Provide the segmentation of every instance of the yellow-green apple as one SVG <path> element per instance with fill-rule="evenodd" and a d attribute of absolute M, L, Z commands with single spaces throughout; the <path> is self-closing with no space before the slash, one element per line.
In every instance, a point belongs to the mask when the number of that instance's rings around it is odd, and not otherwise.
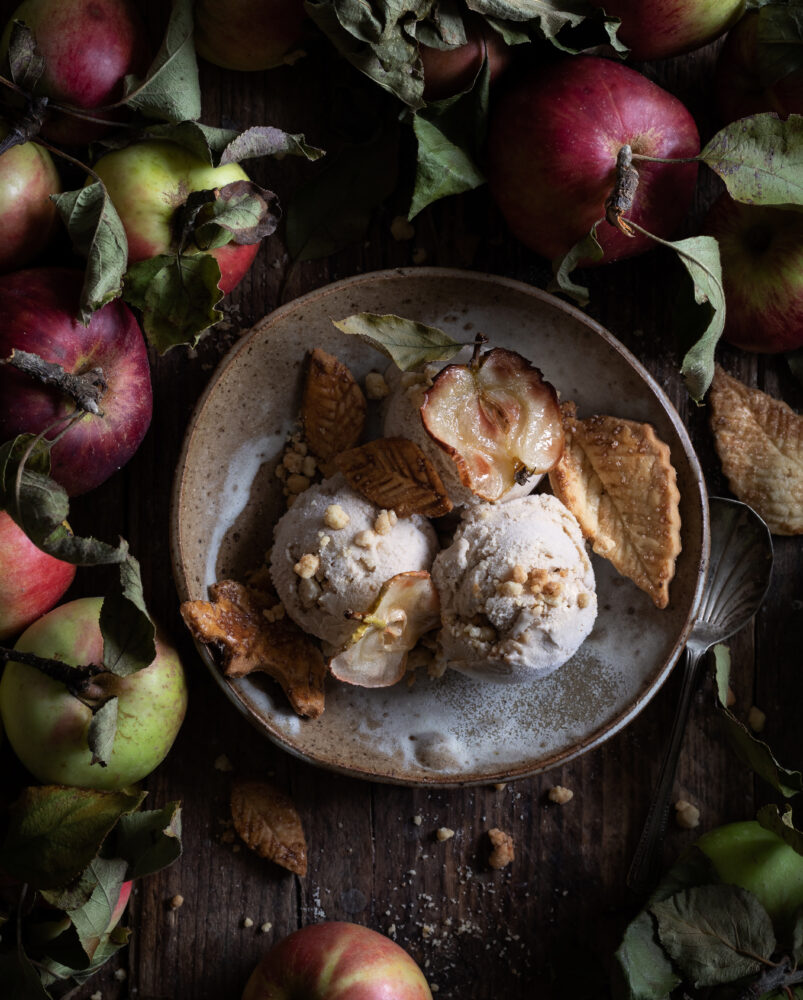
<path fill-rule="evenodd" d="M 487 55 L 491 80 L 497 79 L 510 63 L 512 54 L 510 49 L 499 35 L 480 18 L 471 18 L 467 20 L 466 30 L 467 42 L 457 48 L 443 49 L 422 45 L 419 49 L 424 71 L 424 98 L 428 101 L 438 101 L 463 92 L 469 88 Z"/>
<path fill-rule="evenodd" d="M 722 882 L 737 885 L 751 892 L 763 905 L 776 927 L 787 930 L 794 919 L 795 912 L 803 903 L 803 857 L 771 831 L 764 828 L 756 821 L 743 821 L 729 824 L 713 829 L 698 839 L 695 846 L 708 856 Z"/>
<path fill-rule="evenodd" d="M 618 37 L 630 48 L 632 57 L 639 60 L 656 59 L 680 54 L 702 46 L 718 37 L 740 18 L 745 9 L 745 0 L 591 0 L 595 5 L 603 7 L 606 13 L 621 19 Z"/>
<path fill-rule="evenodd" d="M 151 258 L 175 248 L 175 214 L 192 192 L 216 189 L 237 181 L 248 180 L 247 173 L 236 163 L 212 167 L 209 163 L 177 144 L 158 139 L 134 144 L 107 154 L 96 163 L 94 169 L 103 182 L 125 228 L 128 241 L 130 263 Z M 210 251 L 217 260 L 221 270 L 220 289 L 226 294 L 237 285 L 249 268 L 259 248 L 259 244 L 240 244 L 230 243 Z M 185 252 L 198 252 L 196 248 L 188 247 Z"/>
<path fill-rule="evenodd" d="M 0 273 L 26 266 L 46 247 L 54 232 L 57 220 L 57 210 L 49 195 L 61 192 L 59 176 L 48 151 L 33 141 L 11 147 L 0 156 Z M 0 123 L 0 140 L 8 134 L 8 128 Z"/>
<path fill-rule="evenodd" d="M 721 121 L 727 123 L 758 113 L 773 112 L 784 118 L 793 113 L 803 115 L 803 69 L 795 70 L 770 85 L 765 85 L 761 76 L 758 57 L 759 10 L 747 13 L 729 33 L 719 54 L 714 77 L 714 94 Z"/>
<path fill-rule="evenodd" d="M 130 309 L 121 300 L 111 302 L 95 313 L 87 327 L 76 320 L 84 274 L 74 269 L 40 268 L 11 273 L 0 278 L 0 358 L 6 359 L 16 350 L 29 352 L 63 367 L 67 372 L 80 375 L 100 366 L 107 387 L 100 400 L 101 414 L 86 413 L 51 449 L 52 475 L 72 495 L 83 493 L 100 484 L 130 459 L 143 439 L 151 420 L 152 396 L 147 352 L 142 334 Z M 0 440 L 8 440 L 21 433 L 39 433 L 58 421 L 65 421 L 77 411 L 74 401 L 55 387 L 43 385 L 29 375 L 6 365 L 0 365 Z"/>
<path fill-rule="evenodd" d="M 713 205 L 703 225 L 703 232 L 719 241 L 726 306 L 726 320 L 723 336 L 731 343 L 746 350 L 770 353 L 793 350 L 803 346 L 803 214 L 793 210 L 741 204 L 724 194 Z"/>
<path fill-rule="evenodd" d="M 305 16 L 303 0 L 197 0 L 195 8 L 195 43 L 198 54 L 211 63 L 227 69 L 245 71 L 265 70 L 282 64 L 301 41 Z"/>
<path fill-rule="evenodd" d="M 40 782 L 101 789 L 119 789 L 143 779 L 164 759 L 175 739 L 186 712 L 187 690 L 183 667 L 175 649 L 157 633 L 155 658 L 150 666 L 122 678 L 106 674 L 105 692 L 118 697 L 118 717 L 116 737 L 106 767 L 91 763 L 92 755 L 88 746 L 88 731 L 92 716 L 91 709 L 68 691 L 65 685 L 30 666 L 9 660 L 0 683 L 0 712 L 10 745 L 28 771 Z M 56 607 L 28 628 L 13 648 L 76 666 L 102 663 L 103 642 L 99 624 L 102 598 L 84 598 Z"/>
<path fill-rule="evenodd" d="M 35 89 L 37 95 L 47 96 L 51 101 L 76 108 L 106 120 L 114 120 L 102 107 L 122 98 L 124 78 L 128 74 L 142 74 L 148 66 L 144 27 L 137 11 L 129 0 L 23 0 L 9 19 L 0 46 L 2 56 L 7 52 L 13 20 L 21 20 L 31 29 L 44 60 L 44 71 Z M 50 114 L 42 130 L 42 135 L 53 141 L 68 144 L 82 144 L 93 140 L 109 129 L 65 114 Z"/>
<path fill-rule="evenodd" d="M 75 566 L 54 558 L 36 546 L 6 512 L 0 510 L 0 641 L 17 634 L 55 605 L 71 584 L 75 574 Z"/>
<path fill-rule="evenodd" d="M 248 981 L 242 1000 L 347 1000 L 419 1000 L 431 1000 L 431 992 L 419 967 L 403 949 L 385 936 L 360 925 L 343 922 L 327 922 L 304 927 L 280 941 L 264 956 Z"/>
<path fill-rule="evenodd" d="M 491 192 L 514 235 L 531 248 L 551 259 L 563 256 L 605 215 L 605 202 L 615 184 L 617 154 L 623 145 L 631 145 L 633 153 L 665 158 L 688 158 L 699 154 L 699 136 L 693 118 L 681 102 L 637 72 L 611 60 L 587 56 L 560 59 L 524 77 L 503 95 L 491 113 L 488 149 L 488 171 Z M 697 163 L 669 164 L 633 161 L 641 178 L 629 218 L 658 237 L 670 238 L 683 219 L 691 202 L 697 174 Z M 631 238 L 605 222 L 597 232 L 607 262 L 642 253 L 654 244 L 640 233 Z"/>

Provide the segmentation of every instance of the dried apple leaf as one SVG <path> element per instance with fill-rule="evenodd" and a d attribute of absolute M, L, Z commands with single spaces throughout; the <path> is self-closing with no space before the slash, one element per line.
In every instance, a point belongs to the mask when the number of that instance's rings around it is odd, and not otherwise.
<path fill-rule="evenodd" d="M 134 879 L 155 873 L 170 865 L 182 855 L 182 827 L 180 802 L 175 801 L 158 810 L 139 811 L 122 816 L 114 832 L 114 856 L 124 858 L 127 864 L 127 878 Z"/>
<path fill-rule="evenodd" d="M 90 961 L 94 959 L 101 945 L 108 937 L 107 930 L 124 881 L 126 877 L 126 861 L 119 859 L 107 859 L 98 856 L 90 864 L 88 869 L 94 877 L 96 885 L 88 900 L 80 907 L 70 911 L 69 916 L 78 935 L 81 945 Z"/>
<path fill-rule="evenodd" d="M 24 21 L 15 19 L 12 23 L 8 47 L 8 58 L 11 80 L 25 91 L 32 92 L 41 77 L 44 70 L 44 59 L 37 45 L 35 37 L 32 31 Z"/>
<path fill-rule="evenodd" d="M 621 984 L 614 977 L 614 985 L 621 988 L 615 990 L 615 994 L 625 1000 L 666 1000 L 681 981 L 670 960 L 658 941 L 654 919 L 648 912 L 642 911 L 626 928 L 622 942 L 615 954 L 616 967 Z"/>
<path fill-rule="evenodd" d="M 605 255 L 597 237 L 597 230 L 598 224 L 595 224 L 589 233 L 571 248 L 563 258 L 552 262 L 553 279 L 548 287 L 548 291 L 555 293 L 563 292 L 575 300 L 577 304 L 584 307 L 589 304 L 590 296 L 588 288 L 577 284 L 571 279 L 572 272 L 577 268 L 589 263 L 595 263 L 601 261 Z"/>
<path fill-rule="evenodd" d="M 307 874 L 307 846 L 300 817 L 292 800 L 277 788 L 267 782 L 248 779 L 236 779 L 231 792 L 231 814 L 236 831 L 249 848 L 262 857 L 266 858 L 302 877 Z"/>
<path fill-rule="evenodd" d="M 356 336 L 393 361 L 401 371 L 412 371 L 426 364 L 449 361 L 465 346 L 439 329 L 411 320 L 391 314 L 382 315 L 361 312 L 332 323 L 345 334 Z"/>
<path fill-rule="evenodd" d="M 355 445 L 362 434 L 365 422 L 366 402 L 361 389 L 348 368 L 327 352 L 315 347 L 308 358 L 301 410 L 301 419 L 307 444 L 314 455 L 326 463 Z"/>
<path fill-rule="evenodd" d="M 272 192 L 250 181 L 241 180 L 226 185 L 214 191 L 214 197 L 200 208 L 196 218 L 193 236 L 197 246 L 203 250 L 207 250 L 222 246 L 230 242 L 240 245 L 259 243 L 263 238 L 272 234 L 276 229 L 281 215 L 277 196 Z"/>

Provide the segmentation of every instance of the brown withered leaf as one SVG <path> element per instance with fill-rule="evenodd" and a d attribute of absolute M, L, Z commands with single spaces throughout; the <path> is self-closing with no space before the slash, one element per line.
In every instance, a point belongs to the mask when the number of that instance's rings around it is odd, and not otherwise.
<path fill-rule="evenodd" d="M 318 718 L 324 710 L 324 683 L 326 667 L 321 651 L 308 636 L 286 617 L 269 622 L 262 613 L 275 602 L 273 595 L 231 580 L 217 582 L 211 589 L 212 602 L 197 601 L 185 602 L 180 606 L 182 617 L 193 636 L 202 642 L 215 644 L 222 652 L 225 676 L 237 679 L 253 672 L 265 672 L 279 682 L 295 711 L 301 716 L 312 719 Z"/>
<path fill-rule="evenodd" d="M 306 440 L 312 453 L 326 463 L 342 452 L 354 446 L 361 436 L 365 421 L 366 403 L 364 395 L 348 368 L 331 355 L 316 347 L 309 356 L 302 401 L 301 417 Z"/>
<path fill-rule="evenodd" d="M 772 533 L 780 535 L 794 535 L 803 533 L 803 415 L 798 415 L 785 403 L 759 390 L 749 388 L 717 366 L 709 395 L 711 422 L 716 448 L 731 489 L 738 498 L 752 507 L 766 522 Z"/>
<path fill-rule="evenodd" d="M 400 517 L 419 514 L 429 517 L 437 517 L 452 511 L 453 505 L 435 468 L 417 444 L 405 438 L 395 437 L 374 440 L 338 455 L 336 464 L 351 486 L 381 508 L 392 510 Z"/>
<path fill-rule="evenodd" d="M 565 403 L 561 406 L 566 437 L 565 450 L 557 466 L 549 473 L 550 483 L 555 494 L 576 517 L 586 538 L 590 540 L 595 553 L 608 559 L 621 574 L 629 578 L 652 598 L 658 608 L 668 605 L 668 587 L 674 575 L 676 558 L 681 550 L 679 500 L 675 471 L 671 463 L 669 447 L 659 439 L 650 425 L 608 416 L 596 416 L 578 421 L 574 403 Z"/>
<path fill-rule="evenodd" d="M 303 877 L 307 872 L 307 845 L 300 817 L 294 804 L 288 796 L 268 782 L 251 779 L 237 779 L 233 784 L 230 801 L 231 814 L 236 831 L 249 848 L 259 855 Z"/>

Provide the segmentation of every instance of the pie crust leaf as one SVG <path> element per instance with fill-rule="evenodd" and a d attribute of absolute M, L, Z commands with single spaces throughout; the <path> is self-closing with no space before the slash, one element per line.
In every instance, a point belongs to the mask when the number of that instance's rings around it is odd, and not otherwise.
<path fill-rule="evenodd" d="M 765 521 L 774 535 L 794 535 L 803 533 L 803 415 L 798 415 L 785 403 L 759 390 L 750 388 L 717 366 L 709 395 L 711 422 L 716 448 L 731 489 L 737 498 L 751 506 Z"/>
<path fill-rule="evenodd" d="M 453 507 L 438 472 L 419 446 L 407 438 L 395 437 L 374 440 L 339 455 L 336 461 L 337 466 L 352 487 L 381 508 L 394 511 L 401 518 L 417 513 L 427 517 L 438 517 L 451 511 Z"/>
<path fill-rule="evenodd" d="M 361 389 L 346 366 L 325 351 L 316 348 L 309 355 L 301 409 L 301 415 L 305 438 L 312 453 L 325 463 L 330 461 L 341 452 L 353 447 L 361 436 L 365 424 L 366 401 Z"/>
<path fill-rule="evenodd" d="M 674 575 L 676 559 L 681 550 L 680 532 L 679 495 L 668 446 L 658 439 L 651 425 L 609 416 L 596 416 L 579 421 L 574 403 L 565 403 L 561 406 L 566 437 L 564 455 L 549 475 L 553 491 L 575 516 L 595 553 L 608 559 L 621 574 L 629 578 L 652 598 L 658 608 L 668 605 L 668 587 Z"/>
<path fill-rule="evenodd" d="M 268 782 L 251 779 L 236 779 L 232 788 L 230 804 L 232 818 L 236 831 L 249 848 L 259 855 L 303 877 L 307 872 L 307 845 L 300 817 L 294 804 L 288 796 Z"/>
<path fill-rule="evenodd" d="M 184 602 L 181 606 L 181 614 L 192 635 L 201 642 L 216 645 L 222 652 L 225 676 L 237 679 L 253 672 L 264 672 L 279 682 L 297 714 L 310 719 L 318 718 L 324 710 L 324 682 L 327 671 L 321 651 L 313 641 L 286 617 L 269 622 L 262 613 L 276 603 L 275 596 L 232 580 L 223 580 L 211 587 L 212 602 L 196 601 Z"/>

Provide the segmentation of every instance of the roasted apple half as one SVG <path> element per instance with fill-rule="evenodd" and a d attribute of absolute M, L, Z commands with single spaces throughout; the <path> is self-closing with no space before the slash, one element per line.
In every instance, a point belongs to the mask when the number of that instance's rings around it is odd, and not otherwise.
<path fill-rule="evenodd" d="M 462 483 L 484 501 L 500 500 L 512 486 L 531 475 L 547 472 L 560 460 L 564 445 L 564 434 L 556 391 L 552 385 L 544 380 L 540 371 L 519 354 L 502 348 L 495 348 L 480 356 L 478 350 L 468 364 L 449 365 L 440 372 L 427 392 L 421 410 L 422 421 L 429 435 L 455 461 Z"/>

